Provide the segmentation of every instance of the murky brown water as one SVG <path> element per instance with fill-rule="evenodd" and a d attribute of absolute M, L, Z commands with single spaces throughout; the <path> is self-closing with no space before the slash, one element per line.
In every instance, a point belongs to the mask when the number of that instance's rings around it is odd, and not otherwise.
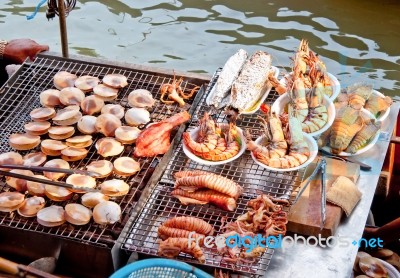
<path fill-rule="evenodd" d="M 291 56 L 302 38 L 309 39 L 311 48 L 321 55 L 331 73 L 337 76 L 343 86 L 359 81 L 372 82 L 375 88 L 387 94 L 400 95 L 400 2 L 395 0 L 376 1 L 320 0 L 306 2 L 294 0 L 266 1 L 196 1 L 192 0 L 172 1 L 161 1 L 157 0 L 135 1 L 130 0 L 118 1 L 111 0 L 105 1 L 81 0 L 67 19 L 70 53 L 80 54 L 133 63 L 152 65 L 165 68 L 212 74 L 217 68 L 222 66 L 228 57 L 241 48 L 249 52 L 262 49 L 274 55 L 276 66 L 289 69 Z M 35 19 L 27 21 L 25 15 L 31 14 L 38 1 L 13 0 L 0 5 L 0 20 L 1 38 L 7 39 L 29 37 L 43 43 L 49 44 L 52 51 L 61 52 L 58 19 L 48 22 L 45 16 L 45 7 L 41 8 Z"/>

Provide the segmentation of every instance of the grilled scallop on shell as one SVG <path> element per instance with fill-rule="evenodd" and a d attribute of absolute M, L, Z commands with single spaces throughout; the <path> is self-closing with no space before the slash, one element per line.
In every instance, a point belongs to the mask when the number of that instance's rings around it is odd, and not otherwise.
<path fill-rule="evenodd" d="M 111 101 L 117 98 L 118 94 L 118 89 L 107 86 L 103 84 L 100 84 L 93 88 L 93 92 L 97 97 L 101 98 L 105 101 Z"/>
<path fill-rule="evenodd" d="M 33 152 L 28 154 L 23 157 L 23 165 L 28 166 L 40 166 L 44 164 L 46 162 L 47 158 L 46 154 L 45 154 L 42 152 Z"/>
<path fill-rule="evenodd" d="M 56 74 L 55 75 L 53 79 L 55 87 L 60 90 L 67 87 L 73 87 L 76 79 L 79 78 L 74 74 L 70 73 L 66 71 L 61 71 Z"/>
<path fill-rule="evenodd" d="M 19 153 L 15 152 L 8 152 L 0 154 L 0 165 L 5 164 L 9 164 L 22 165 L 24 161 L 23 160 L 22 156 Z M 11 170 L 7 168 L 0 168 L 0 170 L 6 171 L 10 171 Z"/>
<path fill-rule="evenodd" d="M 99 113 L 104 106 L 105 105 L 103 100 L 100 98 L 94 95 L 91 95 L 91 96 L 84 97 L 86 98 L 81 102 L 81 108 L 84 114 L 91 115 L 98 113 Z"/>
<path fill-rule="evenodd" d="M 37 219 L 38 223 L 44 226 L 48 227 L 52 227 L 59 226 L 65 223 L 65 213 L 64 209 L 60 206 L 52 205 L 53 206 L 46 207 L 40 210 L 37 214 Z"/>
<path fill-rule="evenodd" d="M 92 211 L 86 207 L 80 204 L 72 203 L 65 205 L 65 217 L 66 221 L 72 224 L 77 225 L 83 225 L 88 224 L 92 216 Z"/>
<path fill-rule="evenodd" d="M 97 130 L 95 125 L 97 120 L 97 119 L 95 116 L 85 115 L 78 121 L 77 126 L 78 129 L 81 133 L 86 134 L 92 134 L 97 133 Z"/>
<path fill-rule="evenodd" d="M 4 193 L 0 193 L 0 212 L 11 212 L 17 210 L 23 203 L 25 198 L 24 194 L 17 192 L 2 192 Z"/>
<path fill-rule="evenodd" d="M 128 125 L 133 126 L 139 126 L 139 125 L 148 123 L 150 120 L 150 114 L 146 109 L 142 108 L 132 108 L 128 110 L 127 110 L 125 114 L 125 121 L 126 121 Z"/>
<path fill-rule="evenodd" d="M 24 217 L 33 217 L 37 215 L 38 211 L 45 207 L 45 200 L 43 197 L 33 196 L 34 197 L 27 198 L 23 203 L 18 209 L 18 214 Z"/>
<path fill-rule="evenodd" d="M 6 183 L 11 187 L 20 192 L 23 192 L 27 190 L 27 180 L 7 176 L 6 179 Z M 14 169 L 9 172 L 11 173 L 20 174 L 28 176 L 34 176 L 33 172 L 29 170 L 26 170 Z"/>
<path fill-rule="evenodd" d="M 66 182 L 75 186 L 75 187 L 82 188 L 88 188 L 92 189 L 96 187 L 96 180 L 92 177 L 86 175 L 78 174 L 71 174 L 66 180 Z M 79 190 L 74 190 L 70 190 L 77 193 L 84 193 L 87 191 Z"/>
<path fill-rule="evenodd" d="M 108 137 L 116 135 L 115 134 L 115 130 L 122 125 L 121 121 L 115 116 L 111 114 L 102 114 L 97 117 L 97 118 L 95 126 L 96 126 L 97 131 Z"/>
<path fill-rule="evenodd" d="M 82 159 L 86 157 L 88 153 L 88 150 L 84 148 L 71 147 L 67 147 L 61 151 L 61 158 L 66 161 L 77 161 Z"/>
<path fill-rule="evenodd" d="M 46 184 L 37 182 L 29 181 L 27 181 L 27 189 L 28 193 L 34 196 L 38 196 L 41 197 L 45 196 L 45 188 Z M 42 175 L 34 175 L 33 177 L 45 180 L 51 180 L 46 177 Z"/>
<path fill-rule="evenodd" d="M 101 225 L 113 224 L 120 220 L 121 216 L 121 210 L 120 206 L 116 203 L 111 201 L 103 201 L 105 202 L 101 202 L 94 207 L 93 214 L 93 218 L 95 222 Z"/>
<path fill-rule="evenodd" d="M 155 101 L 150 91 L 143 89 L 137 89 L 133 91 L 128 95 L 128 104 L 132 107 L 144 108 L 148 107 L 150 108 L 154 106 L 155 102 Z"/>
<path fill-rule="evenodd" d="M 95 207 L 98 203 L 106 201 L 110 200 L 109 199 L 109 197 L 100 192 L 90 192 L 83 194 L 81 198 L 81 201 L 83 205 L 89 208 L 91 208 Z"/>
<path fill-rule="evenodd" d="M 67 148 L 67 145 L 64 143 L 63 142 L 51 139 L 46 139 L 41 142 L 41 151 L 45 154 L 49 156 L 60 156 L 63 149 Z"/>
<path fill-rule="evenodd" d="M 47 133 L 51 125 L 50 123 L 46 121 L 41 121 L 43 122 L 29 122 L 24 125 L 25 132 L 32 135 L 42 135 Z"/>
<path fill-rule="evenodd" d="M 72 125 L 76 123 L 82 118 L 82 114 L 79 110 L 79 106 L 69 106 L 65 108 L 58 110 L 56 115 L 53 119 L 53 123 L 57 125 L 65 126 Z"/>
<path fill-rule="evenodd" d="M 104 106 L 101 111 L 101 114 L 112 114 L 118 118 L 121 119 L 124 117 L 125 111 L 125 110 L 121 105 L 117 104 L 108 104 Z"/>
<path fill-rule="evenodd" d="M 121 126 L 115 130 L 115 138 L 120 142 L 124 144 L 131 144 L 135 142 L 139 135 L 141 131 L 141 130 L 136 127 L 126 126 Z"/>
<path fill-rule="evenodd" d="M 68 162 L 61 159 L 52 159 L 54 160 L 50 160 L 44 164 L 44 167 L 48 167 L 66 169 L 70 169 L 70 166 Z M 44 176 L 52 180 L 58 180 L 65 176 L 66 175 L 65 173 L 49 172 L 44 171 Z"/>
<path fill-rule="evenodd" d="M 60 91 L 56 89 L 49 89 L 40 93 L 39 99 L 42 106 L 51 108 L 53 107 L 60 106 L 61 104 L 59 97 L 60 95 Z"/>
<path fill-rule="evenodd" d="M 95 177 L 98 178 L 104 178 L 109 176 L 113 171 L 113 165 L 110 161 L 104 160 L 99 160 L 97 161 L 93 161 L 89 164 L 86 166 L 86 170 L 89 171 L 91 171 L 99 174 L 100 176 Z"/>
<path fill-rule="evenodd" d="M 51 139 L 60 140 L 66 139 L 72 136 L 75 132 L 75 128 L 72 126 L 54 126 L 50 128 L 49 128 L 48 132 Z"/>
<path fill-rule="evenodd" d="M 33 121 L 46 121 L 53 118 L 56 114 L 55 110 L 52 108 L 44 107 L 40 107 L 35 109 L 34 109 L 30 112 L 30 116 Z"/>
<path fill-rule="evenodd" d="M 118 157 L 114 162 L 114 173 L 121 176 L 130 176 L 136 174 L 140 169 L 140 163 L 134 160 L 133 158 L 129 157 Z"/>
<path fill-rule="evenodd" d="M 123 88 L 128 85 L 127 79 L 124 75 L 120 74 L 108 74 L 107 76 L 106 74 L 102 80 L 104 84 L 110 87 L 120 89 L 118 88 Z"/>
<path fill-rule="evenodd" d="M 78 88 L 72 87 L 66 87 L 60 91 L 60 94 L 59 99 L 62 104 L 66 106 L 75 105 L 79 106 L 82 101 L 84 100 L 85 96 L 84 92 Z"/>
<path fill-rule="evenodd" d="M 80 136 L 76 136 L 66 139 L 66 145 L 71 147 L 84 148 L 89 146 L 93 143 L 92 136 L 90 135 L 78 135 Z"/>
<path fill-rule="evenodd" d="M 49 185 L 47 184 L 45 187 L 45 195 L 50 199 L 54 201 L 59 202 L 71 199 L 73 192 L 68 189 L 64 187 Z"/>
<path fill-rule="evenodd" d="M 100 185 L 101 189 L 101 193 L 111 197 L 116 197 L 123 196 L 127 194 L 129 190 L 129 185 L 122 180 L 118 179 L 112 179 L 104 182 Z"/>
<path fill-rule="evenodd" d="M 124 147 L 120 142 L 113 138 L 107 137 L 98 140 L 95 145 L 96 148 L 98 153 L 99 154 L 104 157 L 106 157 L 118 155 L 123 152 L 124 148 Z"/>
<path fill-rule="evenodd" d="M 18 133 L 16 134 L 11 134 L 9 138 L 9 143 L 12 148 L 23 151 L 24 150 L 29 150 L 34 148 L 40 144 L 40 136 L 27 134 L 28 133 Z"/>
<path fill-rule="evenodd" d="M 86 93 L 92 91 L 94 87 L 98 85 L 100 82 L 99 78 L 93 76 L 85 75 L 86 76 L 82 76 L 75 80 L 75 87 L 79 88 L 81 90 Z"/>

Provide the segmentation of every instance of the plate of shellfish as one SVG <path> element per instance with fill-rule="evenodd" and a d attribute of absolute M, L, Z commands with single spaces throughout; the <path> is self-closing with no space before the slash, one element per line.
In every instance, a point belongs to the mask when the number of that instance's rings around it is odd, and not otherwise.
<path fill-rule="evenodd" d="M 221 123 L 217 124 L 210 116 L 208 113 L 204 113 L 203 117 L 199 121 L 199 127 L 183 133 L 183 150 L 186 156 L 187 156 L 194 161 L 200 164 L 207 165 L 221 165 L 233 161 L 242 155 L 246 149 L 245 138 L 241 129 L 232 123 L 231 124 Z"/>
<path fill-rule="evenodd" d="M 266 118 L 260 118 L 264 130 L 263 134 L 253 141 L 249 132 L 246 131 L 247 148 L 251 153 L 253 160 L 262 167 L 267 169 L 279 172 L 294 171 L 305 167 L 313 161 L 317 155 L 318 149 L 316 142 L 312 136 L 302 132 L 301 123 L 296 117 L 280 116 L 272 112 L 270 115 L 266 115 Z"/>
<path fill-rule="evenodd" d="M 381 127 L 381 121 L 377 121 L 372 113 L 363 108 L 359 109 L 355 109 L 350 106 L 344 106 L 337 108 L 337 116 L 330 129 L 324 132 L 318 139 L 318 147 L 335 155 L 344 156 L 355 156 L 363 153 L 371 149 L 376 143 L 378 141 Z"/>

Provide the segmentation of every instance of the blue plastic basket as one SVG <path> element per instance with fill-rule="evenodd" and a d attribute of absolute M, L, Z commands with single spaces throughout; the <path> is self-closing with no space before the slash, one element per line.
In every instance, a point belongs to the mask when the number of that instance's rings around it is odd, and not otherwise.
<path fill-rule="evenodd" d="M 165 259 L 153 258 L 155 259 L 147 259 L 138 261 L 127 265 L 123 267 L 110 276 L 110 278 L 214 278 L 205 272 L 186 263 L 173 260 Z"/>

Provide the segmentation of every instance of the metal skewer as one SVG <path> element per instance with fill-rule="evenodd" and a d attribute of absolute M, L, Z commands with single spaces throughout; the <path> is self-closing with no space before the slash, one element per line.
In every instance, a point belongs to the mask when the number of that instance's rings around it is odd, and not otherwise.
<path fill-rule="evenodd" d="M 320 167 L 321 169 L 321 219 L 320 230 L 322 230 L 325 225 L 326 217 L 326 162 L 325 158 L 322 158 Z"/>
<path fill-rule="evenodd" d="M 0 171 L 0 175 L 2 175 L 17 178 L 35 182 L 46 184 L 63 187 L 79 191 L 92 192 L 100 192 L 99 190 L 91 188 L 83 187 L 77 187 L 71 184 L 63 182 L 48 180 L 38 178 L 31 176 L 24 175 L 16 173 L 9 172 L 1 170 Z"/>
<path fill-rule="evenodd" d="M 30 166 L 23 165 L 5 164 L 4 165 L 0 165 L 0 168 L 14 169 L 29 170 L 35 172 L 40 172 L 44 171 L 49 172 L 54 172 L 70 174 L 80 174 L 95 177 L 97 177 L 101 175 L 95 172 L 77 169 L 67 169 L 50 167 Z"/>

